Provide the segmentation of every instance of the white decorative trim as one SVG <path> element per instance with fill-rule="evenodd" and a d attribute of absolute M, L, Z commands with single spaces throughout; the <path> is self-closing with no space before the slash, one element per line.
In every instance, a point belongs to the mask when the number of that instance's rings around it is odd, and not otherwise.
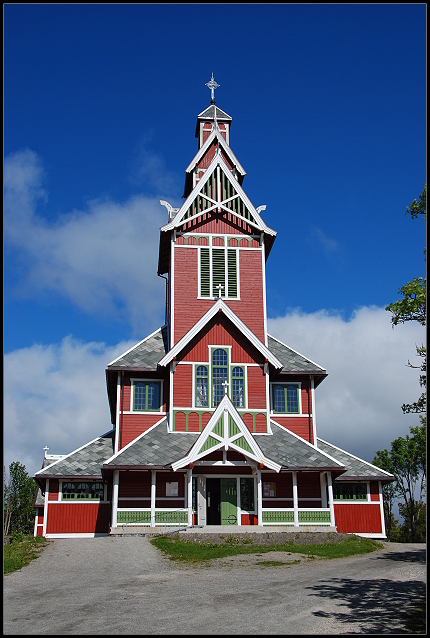
<path fill-rule="evenodd" d="M 119 440 L 120 418 L 120 412 L 121 390 L 121 373 L 122 372 L 118 371 L 117 380 L 117 394 L 116 415 L 115 438 L 115 443 L 114 447 L 115 453 L 118 451 L 119 445 Z"/>
<path fill-rule="evenodd" d="M 317 449 L 317 435 L 316 416 L 315 393 L 314 377 L 311 377 L 311 393 L 310 391 L 312 406 L 312 415 L 313 437 L 314 445 Z M 309 412 L 310 410 L 310 405 L 309 407 Z"/>
<path fill-rule="evenodd" d="M 213 305 L 189 331 L 180 339 L 162 359 L 158 362 L 160 366 L 165 366 L 190 342 L 211 319 L 215 316 L 217 312 L 221 310 L 243 334 L 275 368 L 280 369 L 284 366 L 243 322 L 239 318 L 222 299 L 218 299 Z"/>
<path fill-rule="evenodd" d="M 191 173 L 196 167 L 198 163 L 212 144 L 216 137 L 221 146 L 237 169 L 243 176 L 247 174 L 243 168 L 219 130 L 213 127 L 212 131 L 204 143 L 201 145 L 199 150 L 185 170 L 186 173 Z"/>
<path fill-rule="evenodd" d="M 224 396 L 214 413 L 187 455 L 181 459 L 172 464 L 172 469 L 176 471 L 219 449 L 232 449 L 258 462 L 263 463 L 268 468 L 278 472 L 282 469 L 280 465 L 265 457 L 252 435 L 244 423 L 228 395 Z M 239 433 L 231 437 L 228 434 L 228 415 L 230 415 L 239 429 Z M 224 436 L 213 433 L 213 429 L 217 424 L 222 415 L 224 415 Z M 218 444 L 201 453 L 199 451 L 210 436 L 220 442 Z M 243 436 L 253 453 L 250 453 L 239 446 L 235 445 L 235 441 Z"/>
<path fill-rule="evenodd" d="M 78 538 L 90 538 L 103 537 L 108 536 L 108 533 L 60 533 L 58 534 L 47 534 L 46 537 L 47 539 Z"/>

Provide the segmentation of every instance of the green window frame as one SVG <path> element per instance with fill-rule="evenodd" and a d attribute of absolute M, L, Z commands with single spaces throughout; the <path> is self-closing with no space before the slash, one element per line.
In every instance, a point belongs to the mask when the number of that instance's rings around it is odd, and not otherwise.
<path fill-rule="evenodd" d="M 229 355 L 228 350 L 221 348 L 213 348 L 211 354 L 212 398 L 212 407 L 216 408 L 221 401 L 225 393 L 224 384 L 225 382 L 229 383 Z"/>
<path fill-rule="evenodd" d="M 209 374 L 207 365 L 197 365 L 195 368 L 195 407 L 208 407 L 209 403 Z"/>
<path fill-rule="evenodd" d="M 104 496 L 104 487 L 103 483 L 99 481 L 96 482 L 80 481 L 69 482 L 62 482 L 61 495 L 61 500 L 103 500 Z"/>
<path fill-rule="evenodd" d="M 214 247 L 199 247 L 200 261 L 200 297 L 215 298 L 219 297 L 219 287 L 221 284 L 221 298 L 238 299 L 238 252 L 236 248 Z"/>
<path fill-rule="evenodd" d="M 133 411 L 157 412 L 161 410 L 161 381 L 143 380 L 133 380 Z"/>
<path fill-rule="evenodd" d="M 299 384 L 272 384 L 272 412 L 276 414 L 300 414 L 300 388 Z"/>
<path fill-rule="evenodd" d="M 245 372 L 243 366 L 232 366 L 231 371 L 231 397 L 233 404 L 236 408 L 246 408 L 245 399 Z"/>
<path fill-rule="evenodd" d="M 363 501 L 368 501 L 368 492 L 366 483 L 338 483 L 334 482 L 333 487 L 333 499 L 337 501 L 352 501 L 356 500 Z"/>

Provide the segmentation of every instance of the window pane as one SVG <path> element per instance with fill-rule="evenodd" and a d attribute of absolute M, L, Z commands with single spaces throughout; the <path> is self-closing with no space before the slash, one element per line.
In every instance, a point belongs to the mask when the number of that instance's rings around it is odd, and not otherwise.
<path fill-rule="evenodd" d="M 235 407 L 244 407 L 244 375 L 243 368 L 239 367 L 235 367 L 232 371 L 232 397 L 233 403 Z"/>
<path fill-rule="evenodd" d="M 69 482 L 67 483 L 63 483 L 62 486 L 62 498 L 65 499 L 71 499 L 75 497 L 75 487 L 74 483 Z"/>
<path fill-rule="evenodd" d="M 76 494 L 77 499 L 82 499 L 89 498 L 89 484 L 87 483 L 79 483 L 77 487 Z"/>
<path fill-rule="evenodd" d="M 297 386 L 287 386 L 286 390 L 287 398 L 287 412 L 292 413 L 298 413 L 298 390 Z"/>
<path fill-rule="evenodd" d="M 198 366 L 196 374 L 196 406 L 203 407 L 208 407 L 208 371 L 207 366 Z"/>
<path fill-rule="evenodd" d="M 95 499 L 99 499 L 101 500 L 103 499 L 104 491 L 103 484 L 101 483 L 95 483 L 91 484 L 91 498 Z"/>
<path fill-rule="evenodd" d="M 148 386 L 148 405 L 147 410 L 158 410 L 160 407 L 160 383 L 149 383 Z"/>
<path fill-rule="evenodd" d="M 146 384 L 142 382 L 136 382 L 134 385 L 134 410 L 145 410 L 146 394 Z"/>
<path fill-rule="evenodd" d="M 212 362 L 214 366 L 227 366 L 227 352 L 223 349 L 218 349 L 213 352 L 213 357 Z"/>
<path fill-rule="evenodd" d="M 285 413 L 285 399 L 284 386 L 275 386 L 273 391 L 274 405 L 274 412 Z"/>
<path fill-rule="evenodd" d="M 240 499 L 241 497 L 240 505 L 242 510 L 248 511 L 254 511 L 254 479 L 248 478 L 241 478 L 240 485 Z"/>

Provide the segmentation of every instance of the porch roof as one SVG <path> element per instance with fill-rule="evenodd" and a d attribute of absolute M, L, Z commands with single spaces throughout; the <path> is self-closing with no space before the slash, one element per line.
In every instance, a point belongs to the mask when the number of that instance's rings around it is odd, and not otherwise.
<path fill-rule="evenodd" d="M 275 422 L 271 421 L 272 435 L 259 435 L 255 436 L 259 446 L 263 452 L 265 456 L 281 465 L 283 470 L 287 469 L 293 471 L 306 470 L 343 472 L 345 468 L 342 463 L 337 460 L 323 451 L 319 450 L 309 443 L 294 433 L 279 425 Z"/>
<path fill-rule="evenodd" d="M 394 476 L 387 472 L 323 440 L 318 437 L 317 442 L 318 449 L 336 458 L 345 466 L 346 470 L 342 475 L 335 480 L 339 481 L 376 480 L 380 480 L 386 482 L 390 482 L 394 480 Z"/>

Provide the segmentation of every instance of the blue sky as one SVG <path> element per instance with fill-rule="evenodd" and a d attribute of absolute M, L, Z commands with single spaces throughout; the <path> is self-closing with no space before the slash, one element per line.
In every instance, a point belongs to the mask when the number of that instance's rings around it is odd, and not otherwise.
<path fill-rule="evenodd" d="M 329 377 L 322 386 L 319 434 L 367 458 L 401 434 L 406 434 L 415 417 L 405 417 L 398 406 L 419 396 L 416 373 L 404 366 L 423 337 L 418 326 L 390 327 L 385 305 L 396 300 L 398 287 L 415 276 L 425 276 L 425 224 L 405 217 L 406 206 L 418 197 L 426 180 L 426 5 L 17 5 L 4 6 L 4 152 L 5 158 L 4 285 L 5 413 L 11 417 L 5 428 L 5 461 L 24 459 L 33 472 L 39 469 L 43 444 L 53 452 L 67 452 L 110 428 L 103 373 L 111 358 L 162 325 L 164 316 L 164 281 L 157 277 L 158 229 L 167 220 L 160 198 L 180 206 L 186 167 L 196 152 L 195 118 L 211 101 L 207 83 L 212 73 L 219 84 L 215 102 L 233 118 L 230 145 L 247 173 L 243 187 L 256 207 L 265 203 L 264 222 L 279 232 L 267 264 L 267 306 L 271 333 L 328 369 Z M 362 420 L 345 428 L 335 409 L 338 380 L 353 377 L 359 365 L 361 391 L 351 399 L 351 386 L 344 387 L 353 404 L 379 438 L 364 442 L 357 434 Z M 385 366 L 395 378 L 378 387 Z M 374 380 L 371 390 L 361 386 L 363 377 Z M 31 388 L 23 388 L 22 375 L 32 378 Z M 367 353 L 360 365 L 353 358 L 358 352 Z"/>

